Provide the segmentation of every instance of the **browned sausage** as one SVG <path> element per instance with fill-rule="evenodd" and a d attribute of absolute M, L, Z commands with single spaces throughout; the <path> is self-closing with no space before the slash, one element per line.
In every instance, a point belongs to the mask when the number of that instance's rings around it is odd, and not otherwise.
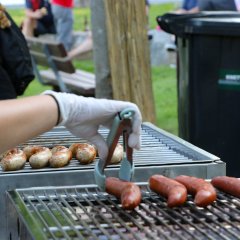
<path fill-rule="evenodd" d="M 10 150 L 8 150 L 5 154 L 4 152 L 3 157 L 1 161 L 1 166 L 4 172 L 5 171 L 13 171 L 21 169 L 25 166 L 26 160 L 27 159 L 25 154 L 22 150 L 15 148 Z"/>
<path fill-rule="evenodd" d="M 163 196 L 163 197 L 167 198 L 167 203 L 168 207 L 174 207 L 179 206 L 185 203 L 187 199 L 187 190 L 185 186 L 178 182 L 170 178 L 160 175 L 154 175 L 150 177 L 149 182 L 149 186 L 151 190 Z"/>
<path fill-rule="evenodd" d="M 141 192 L 139 186 L 131 182 L 123 181 L 117 178 L 113 177 L 109 177 L 107 178 L 106 179 L 106 192 L 120 199 L 121 203 L 123 208 L 128 210 L 132 210 L 138 206 L 140 204 L 141 200 Z"/>
<path fill-rule="evenodd" d="M 23 149 L 24 153 L 26 154 L 27 160 L 27 162 L 32 155 L 33 155 L 36 150 L 36 149 L 40 147 L 39 145 L 27 145 L 29 146 L 25 146 Z"/>
<path fill-rule="evenodd" d="M 194 195 L 194 202 L 197 206 L 201 207 L 205 207 L 213 203 L 216 199 L 216 192 L 214 188 L 211 183 L 208 182 L 201 178 L 194 177 L 190 176 L 180 175 L 175 178 L 175 180 L 183 184 L 187 189 L 188 193 Z"/>
<path fill-rule="evenodd" d="M 35 169 L 43 168 L 47 166 L 49 163 L 49 159 L 51 158 L 52 154 L 49 148 L 41 146 L 34 145 L 32 146 L 26 146 L 23 150 L 25 153 L 29 161 L 30 166 Z"/>
<path fill-rule="evenodd" d="M 222 176 L 217 176 L 219 177 L 214 177 L 211 181 L 212 185 L 217 188 L 225 192 L 237 197 L 240 197 L 240 179 L 234 177 Z"/>
<path fill-rule="evenodd" d="M 72 153 L 72 155 L 78 159 L 81 164 L 88 164 L 92 163 L 95 159 L 97 154 L 97 152 L 94 146 L 90 144 L 86 143 L 73 143 L 69 148 Z"/>
<path fill-rule="evenodd" d="M 50 166 L 56 168 L 64 167 L 65 166 L 69 163 L 72 158 L 72 153 L 67 147 L 63 146 L 56 146 L 51 150 L 52 154 L 51 158 L 49 160 Z"/>
<path fill-rule="evenodd" d="M 118 164 L 122 161 L 124 152 L 123 145 L 122 145 L 118 143 L 117 144 L 114 151 L 112 155 L 112 157 L 109 163 L 110 164 Z M 98 156 L 99 157 L 97 148 L 95 147 L 97 146 L 94 146 L 96 150 L 96 156 Z"/>

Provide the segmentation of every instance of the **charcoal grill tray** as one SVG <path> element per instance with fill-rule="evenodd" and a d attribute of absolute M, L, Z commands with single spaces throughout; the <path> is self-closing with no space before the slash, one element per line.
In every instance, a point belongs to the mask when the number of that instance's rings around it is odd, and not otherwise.
<path fill-rule="evenodd" d="M 173 177 L 183 174 L 190 175 L 207 179 L 226 174 L 226 164 L 217 157 L 157 127 L 150 123 L 144 123 L 142 126 L 142 147 L 140 151 L 135 151 L 133 156 L 135 167 L 134 182 L 146 182 L 151 175 L 156 174 L 162 174 L 166 176 Z M 39 170 L 31 169 L 28 164 L 23 170 L 8 172 L 4 172 L 0 170 L 0 216 L 5 219 L 8 214 L 6 207 L 6 203 L 5 192 L 9 190 L 32 187 L 57 186 L 74 186 L 84 184 L 95 184 L 94 177 L 94 164 L 88 165 L 82 165 L 74 158 L 69 165 L 60 169 L 52 168 L 44 168 Z M 74 142 L 86 142 L 84 139 L 76 138 L 63 127 L 57 127 L 52 130 L 18 146 L 21 147 L 28 145 L 41 145 L 50 147 L 58 145 L 70 146 Z M 107 168 L 106 175 L 114 176 L 118 176 L 119 165 L 115 165 Z M 0 239 L 7 239 L 5 234 L 6 224 L 6 220 L 0 221 Z M 108 132 L 106 129 L 99 129 L 104 136 L 107 136 Z"/>
<path fill-rule="evenodd" d="M 218 192 L 217 202 L 206 208 L 196 207 L 191 196 L 188 196 L 188 201 L 184 206 L 171 209 L 167 207 L 165 199 L 150 191 L 146 183 L 138 183 L 141 188 L 143 197 L 140 206 L 132 211 L 123 210 L 118 200 L 112 196 L 100 191 L 95 185 L 75 186 L 64 188 L 46 188 L 20 189 L 12 191 L 8 193 L 9 223 L 8 235 L 15 239 L 24 235 L 25 239 L 36 239 L 40 236 L 42 237 L 38 239 L 140 239 L 180 239 L 184 240 L 193 239 L 197 240 L 214 239 L 230 239 L 232 240 L 240 238 L 240 200 L 230 195 Z"/>

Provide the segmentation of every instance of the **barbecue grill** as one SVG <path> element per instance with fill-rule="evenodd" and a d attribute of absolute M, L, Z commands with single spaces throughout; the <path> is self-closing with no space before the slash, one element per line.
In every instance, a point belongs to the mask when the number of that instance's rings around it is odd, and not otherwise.
<path fill-rule="evenodd" d="M 134 151 L 133 156 L 135 168 L 134 182 L 146 182 L 151 175 L 156 174 L 162 174 L 169 177 L 174 177 L 181 174 L 190 175 L 207 179 L 226 174 L 226 165 L 219 158 L 181 139 L 171 134 L 164 131 L 149 123 L 142 124 L 142 147 L 140 151 Z M 94 175 L 94 163 L 89 165 L 82 165 L 74 158 L 68 166 L 59 169 L 47 167 L 42 169 L 32 169 L 28 164 L 21 170 L 9 172 L 4 172 L 0 170 L 0 179 L 1 183 L 0 188 L 0 214 L 3 220 L 8 216 L 8 212 L 6 208 L 6 191 L 23 188 L 54 186 L 70 186 L 95 184 Z M 18 146 L 23 147 L 27 145 L 40 145 L 48 147 L 59 145 L 69 146 L 73 143 L 80 142 L 86 142 L 86 140 L 75 137 L 63 127 L 56 127 L 54 129 Z M 119 165 L 113 165 L 107 167 L 105 171 L 106 175 L 118 177 Z M 0 239 L 6 239 L 10 237 L 6 235 L 6 221 L 0 220 Z M 100 133 L 105 137 L 109 134 L 107 129 L 100 129 Z M 118 141 L 122 144 L 122 138 Z"/>
<path fill-rule="evenodd" d="M 123 210 L 119 202 L 116 198 L 101 191 L 95 185 L 87 186 L 83 186 L 51 188 L 38 188 L 14 190 L 8 193 L 8 239 L 22 239 L 26 240 L 35 239 L 124 239 L 169 239 L 173 240 L 178 239 L 184 240 L 227 239 L 232 240 L 240 238 L 240 200 L 222 192 L 218 192 L 217 202 L 205 208 L 196 207 L 191 196 L 188 196 L 188 200 L 185 205 L 171 209 L 167 207 L 165 199 L 150 191 L 146 183 L 140 184 L 143 197 L 140 206 L 132 211 Z"/>

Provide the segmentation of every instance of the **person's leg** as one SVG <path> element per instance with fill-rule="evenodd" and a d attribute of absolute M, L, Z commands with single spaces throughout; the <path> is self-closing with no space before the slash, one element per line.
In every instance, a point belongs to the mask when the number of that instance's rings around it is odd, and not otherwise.
<path fill-rule="evenodd" d="M 78 46 L 74 48 L 68 52 L 68 56 L 71 58 L 73 58 L 81 54 L 89 51 L 92 50 L 93 46 L 92 36 L 91 32 L 90 32 L 86 39 Z"/>
<path fill-rule="evenodd" d="M 25 37 L 32 37 L 37 23 L 36 24 L 36 20 L 28 17 L 24 19 L 22 26 L 22 32 Z"/>
<path fill-rule="evenodd" d="M 73 39 L 72 33 L 73 29 L 73 17 L 72 8 L 66 8 L 56 5 L 52 5 L 52 10 L 54 18 L 55 25 L 57 34 L 57 40 L 62 43 L 67 51 L 69 51 L 72 45 Z"/>

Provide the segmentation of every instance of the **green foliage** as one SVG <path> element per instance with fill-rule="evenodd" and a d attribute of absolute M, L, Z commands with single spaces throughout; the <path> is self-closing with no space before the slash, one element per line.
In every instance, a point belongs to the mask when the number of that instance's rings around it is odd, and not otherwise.
<path fill-rule="evenodd" d="M 8 13 L 9 13 L 17 25 L 19 26 L 22 22 L 24 18 L 25 14 L 25 12 L 23 8 L 9 8 L 9 9 L 7 8 Z"/>
<path fill-rule="evenodd" d="M 42 92 L 46 90 L 52 89 L 52 87 L 47 85 L 42 85 L 38 80 L 34 79 L 29 85 L 25 91 L 23 96 L 20 97 L 31 96 L 36 95 L 41 93 Z"/>
<path fill-rule="evenodd" d="M 84 31 L 85 24 L 86 22 L 89 28 L 91 23 L 90 9 L 88 8 L 75 8 L 74 11 L 74 30 L 77 31 Z"/>
<path fill-rule="evenodd" d="M 152 67 L 151 71 L 152 73 L 153 89 L 155 101 L 155 105 L 157 117 L 156 125 L 163 129 L 177 135 L 177 104 L 176 81 L 176 69 L 172 68 L 169 66 L 161 66 L 159 67 Z M 163 4 L 159 5 L 151 5 L 149 12 L 149 25 L 151 29 L 155 29 L 157 25 L 156 21 L 156 17 L 174 9 L 175 8 L 174 4 Z M 86 8 L 74 8 L 74 16 L 75 20 L 74 25 L 74 30 L 78 31 L 83 30 L 84 26 L 84 19 L 88 18 L 87 19 L 90 26 L 90 9 Z M 29 96 L 38 94 L 47 89 L 51 89 L 51 86 L 43 86 L 35 79 L 29 86 L 25 92 L 23 96 Z M 17 24 L 19 25 L 22 21 L 24 17 L 24 9 L 7 9 Z M 92 72 L 94 72 L 94 65 L 92 61 L 75 61 L 74 64 L 77 68 Z"/>

